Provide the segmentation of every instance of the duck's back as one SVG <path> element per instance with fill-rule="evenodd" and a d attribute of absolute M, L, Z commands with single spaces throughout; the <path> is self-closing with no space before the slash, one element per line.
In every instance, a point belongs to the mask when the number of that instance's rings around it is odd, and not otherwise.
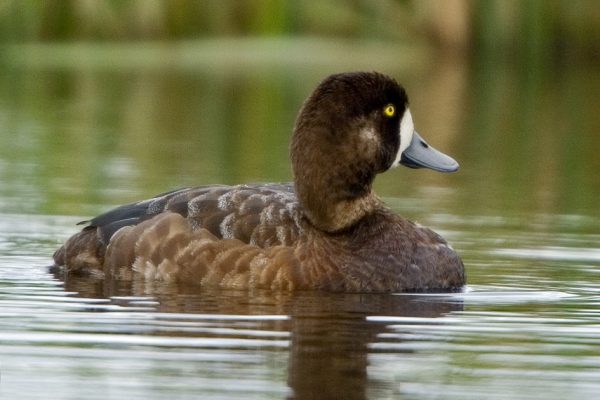
<path fill-rule="evenodd" d="M 301 231 L 298 204 L 291 184 L 261 184 L 230 186 L 218 185 L 182 189 L 165 193 L 150 199 L 121 206 L 84 223 L 88 225 L 80 232 L 67 241 L 54 255 L 55 265 L 64 265 L 70 271 L 99 273 L 125 271 L 141 257 L 155 260 L 160 265 L 160 258 L 168 259 L 178 257 L 176 253 L 196 239 L 209 240 L 214 243 L 212 251 L 222 253 L 235 247 L 245 251 L 271 248 L 278 245 L 289 246 L 296 241 Z"/>
<path fill-rule="evenodd" d="M 183 189 L 163 194 L 151 199 L 118 207 L 89 221 L 83 230 L 69 239 L 54 255 L 55 265 L 64 266 L 68 273 L 85 273 L 113 279 L 133 279 L 137 276 L 147 280 L 163 280 L 229 288 L 314 289 L 355 292 L 454 289 L 465 283 L 461 260 L 439 235 L 394 214 L 383 205 L 351 228 L 337 233 L 322 232 L 306 222 L 291 185 L 265 185 L 211 186 Z"/>

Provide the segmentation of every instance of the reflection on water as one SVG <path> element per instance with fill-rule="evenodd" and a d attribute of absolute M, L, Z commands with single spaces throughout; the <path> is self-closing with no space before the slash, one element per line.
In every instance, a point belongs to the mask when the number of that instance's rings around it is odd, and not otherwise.
<path fill-rule="evenodd" d="M 447 220 L 437 223 L 463 253 L 472 283 L 464 293 L 373 295 L 300 292 L 295 294 L 200 289 L 195 287 L 139 282 L 119 282 L 55 276 L 46 267 L 56 242 L 67 237 L 77 219 L 6 214 L 0 218 L 0 347 L 1 373 L 0 394 L 7 398 L 66 398 L 115 399 L 157 398 L 260 399 L 364 398 L 533 399 L 592 398 L 600 388 L 600 294 L 597 287 L 598 261 L 587 257 L 599 236 L 582 232 L 561 236 L 548 236 L 498 221 L 485 232 L 496 234 L 495 240 L 476 240 L 471 218 Z M 517 254 L 502 245 L 518 235 L 528 239 Z M 536 258 L 536 252 L 550 245 L 560 257 Z M 34 374 L 37 385 L 29 385 Z"/>
<path fill-rule="evenodd" d="M 452 61 L 421 65 L 419 70 L 398 66 L 386 70 L 406 84 L 416 125 L 431 143 L 461 161 L 461 171 L 454 175 L 398 169 L 378 177 L 377 190 L 395 210 L 442 233 L 464 258 L 470 285 L 464 293 L 371 295 L 218 291 L 152 283 L 67 279 L 51 274 L 47 266 L 56 247 L 76 230 L 75 223 L 115 205 L 181 186 L 219 182 L 279 181 L 291 179 L 287 156 L 288 137 L 297 109 L 318 80 L 334 70 L 317 66 L 288 70 L 282 65 L 214 72 L 207 65 L 197 71 L 172 65 L 144 69 L 57 65 L 13 66 L 6 59 L 0 75 L 0 397 L 9 398 L 163 399 L 263 399 L 364 398 L 533 399 L 593 398 L 600 389 L 600 249 L 598 158 L 600 116 L 597 112 L 598 71 L 576 67 L 551 73 L 516 70 L 487 65 L 466 66 Z"/>
<path fill-rule="evenodd" d="M 304 99 L 322 78 L 341 69 L 330 66 L 299 69 L 268 65 L 228 73 L 203 64 L 194 72 L 173 66 L 155 68 L 68 67 L 69 63 L 45 68 L 44 64 L 0 66 L 0 188 L 0 209 L 9 212 L 92 215 L 105 209 L 107 204 L 117 204 L 187 185 L 289 180 L 288 141 L 296 114 Z M 569 69 L 535 70 L 483 63 L 470 66 L 455 60 L 441 60 L 435 65 L 421 62 L 416 68 L 407 68 L 407 61 L 398 56 L 398 63 L 380 69 L 399 79 L 407 88 L 417 129 L 433 144 L 461 162 L 461 172 L 450 176 L 431 172 L 399 170 L 380 176 L 375 184 L 380 195 L 431 202 L 431 210 L 485 214 L 533 212 L 547 214 L 596 213 L 600 179 L 592 172 L 600 169 L 596 149 L 600 147 L 600 115 L 596 112 L 600 82 L 598 68 L 573 65 Z M 365 62 L 356 68 L 372 69 Z"/>

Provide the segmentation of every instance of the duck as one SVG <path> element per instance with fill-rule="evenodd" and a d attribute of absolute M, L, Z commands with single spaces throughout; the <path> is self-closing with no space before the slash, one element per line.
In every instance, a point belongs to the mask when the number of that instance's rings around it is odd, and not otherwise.
<path fill-rule="evenodd" d="M 415 129 L 405 89 L 393 78 L 377 72 L 345 72 L 326 77 L 302 104 L 293 129 L 290 148 L 293 182 L 189 187 L 160 194 L 152 198 L 120 206 L 81 224 L 85 225 L 82 230 L 69 238 L 54 254 L 54 266 L 69 274 L 85 275 L 107 279 L 175 282 L 206 287 L 248 290 L 263 289 L 284 291 L 315 290 L 338 292 L 373 293 L 443 291 L 460 291 L 466 284 L 464 265 L 459 255 L 441 236 L 430 229 L 394 213 L 372 189 L 375 177 L 400 165 L 443 172 L 456 172 L 460 166 L 454 159 L 430 146 Z"/>

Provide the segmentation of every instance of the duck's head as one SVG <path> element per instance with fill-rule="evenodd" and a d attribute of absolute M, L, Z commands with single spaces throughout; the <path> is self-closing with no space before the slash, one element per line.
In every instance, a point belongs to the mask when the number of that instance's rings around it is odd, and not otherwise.
<path fill-rule="evenodd" d="M 291 145 L 291 157 L 297 195 L 310 222 L 320 229 L 331 232 L 347 228 L 370 212 L 376 200 L 371 191 L 371 186 L 376 174 L 386 171 L 401 164 L 413 168 L 428 168 L 443 172 L 452 172 L 458 170 L 458 163 L 450 157 L 436 150 L 425 142 L 415 130 L 405 91 L 394 79 L 378 73 L 355 72 L 332 75 L 322 81 L 304 104 L 297 118 Z"/>

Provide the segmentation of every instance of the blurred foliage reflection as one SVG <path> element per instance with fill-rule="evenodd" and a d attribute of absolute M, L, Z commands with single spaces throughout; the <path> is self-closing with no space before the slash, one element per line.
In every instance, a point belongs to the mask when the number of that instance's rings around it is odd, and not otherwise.
<path fill-rule="evenodd" d="M 291 180 L 287 147 L 296 112 L 317 81 L 334 70 L 314 67 L 303 72 L 265 66 L 238 74 L 224 74 L 206 69 L 193 73 L 175 68 L 134 72 L 117 69 L 4 69 L 0 77 L 0 194 L 2 210 L 76 214 L 92 214 L 103 207 L 185 185 Z M 598 71 L 582 67 L 531 76 L 519 70 L 496 69 L 488 65 L 475 64 L 470 72 L 452 59 L 446 63 L 424 64 L 420 71 L 387 69 L 407 86 L 418 130 L 433 144 L 459 159 L 462 171 L 454 175 L 399 169 L 382 175 L 376 182 L 381 195 L 408 199 L 404 207 L 412 200 L 436 202 L 431 208 L 451 213 L 478 212 L 500 212 L 595 213 L 600 192 L 598 159 L 600 116 L 597 112 Z"/>
<path fill-rule="evenodd" d="M 107 206 L 185 185 L 291 180 L 287 157 L 288 140 L 297 110 L 320 79 L 333 72 L 362 69 L 383 71 L 396 77 L 407 87 L 418 129 L 432 144 L 458 158 L 463 168 L 457 175 L 442 175 L 424 171 L 400 170 L 382 175 L 376 183 L 381 195 L 407 200 L 397 205 L 418 213 L 423 201 L 434 202 L 431 207 L 446 213 L 491 212 L 597 213 L 597 199 L 600 193 L 598 150 L 600 74 L 598 69 L 600 10 L 595 1 L 578 0 L 484 1 L 324 1 L 320 2 L 143 0 L 122 2 L 84 1 L 2 2 L 0 13 L 0 210 L 91 215 Z"/>

